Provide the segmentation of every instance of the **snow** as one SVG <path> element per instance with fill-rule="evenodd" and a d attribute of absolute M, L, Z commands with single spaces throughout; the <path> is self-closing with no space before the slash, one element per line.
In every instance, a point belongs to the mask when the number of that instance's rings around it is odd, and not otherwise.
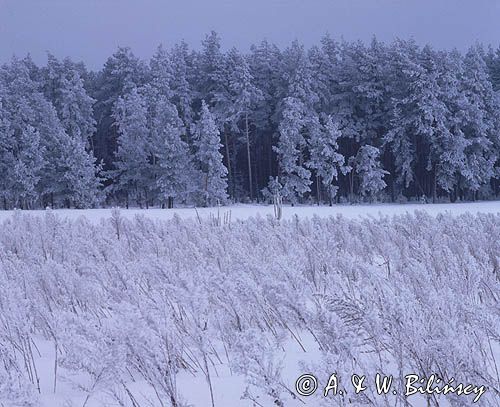
<path fill-rule="evenodd" d="M 86 375 L 68 371 L 67 369 L 59 367 L 56 394 L 53 390 L 54 378 L 54 346 L 48 341 L 37 337 L 36 346 L 40 353 L 36 360 L 38 372 L 40 377 L 41 401 L 43 407 L 53 407 L 80 406 L 85 402 L 86 394 L 81 387 L 89 381 Z M 246 386 L 244 377 L 230 372 L 226 365 L 217 365 L 216 370 L 212 368 L 215 397 L 215 405 L 221 407 L 253 407 L 252 401 L 242 400 L 241 396 Z M 210 399 L 209 391 L 203 376 L 182 372 L 177 376 L 177 385 L 180 393 L 189 406 L 196 407 L 205 407 Z M 287 382 L 292 383 L 301 373 L 299 363 L 304 357 L 304 353 L 296 343 L 290 340 L 287 344 L 285 353 L 287 365 L 286 376 Z M 109 407 L 117 405 L 109 393 L 110 388 L 95 393 L 87 400 L 86 407 Z M 155 398 L 155 394 L 145 381 L 139 379 L 127 386 L 140 401 Z M 311 336 L 305 336 L 305 343 L 309 351 L 307 355 L 309 360 L 319 356 L 311 351 L 316 347 Z M 305 402 L 291 401 L 289 407 L 296 407 L 312 404 Z M 257 399 L 263 398 L 262 394 L 257 394 Z"/>
<path fill-rule="evenodd" d="M 13 216 L 13 211 L 0 212 L 0 339 L 0 360 L 17 361 L 26 388 L 30 388 L 41 404 L 15 404 L 2 398 L 2 380 L 15 370 L 0 367 L 0 405 L 48 407 L 169 406 L 168 401 L 159 403 L 153 385 L 160 387 L 173 361 L 184 361 L 173 377 L 180 407 L 210 407 L 210 394 L 201 361 L 207 356 L 216 407 L 303 406 L 338 405 L 339 399 L 320 402 L 327 375 L 337 371 L 344 386 L 349 386 L 351 373 L 366 374 L 369 381 L 382 364 L 386 375 L 399 371 L 395 358 L 401 348 L 412 349 L 403 359 L 402 371 L 413 374 L 415 363 L 427 357 L 454 377 L 479 385 L 496 383 L 493 367 L 500 356 L 499 345 L 490 335 L 499 325 L 497 302 L 500 287 L 493 272 L 499 263 L 500 202 L 447 204 L 299 206 L 284 206 L 284 222 L 262 219 L 273 214 L 273 205 L 236 205 L 222 208 L 138 209 L 123 210 L 118 214 L 110 209 L 86 210 L 23 211 L 37 216 Z M 320 385 L 314 397 L 293 398 L 295 380 L 305 372 L 316 374 Z M 37 380 L 25 383 L 32 358 L 41 391 L 37 391 Z M 55 342 L 58 346 L 57 390 L 54 394 Z M 426 399 L 411 398 L 414 407 L 426 406 Z M 31 341 L 35 345 L 32 357 L 25 347 Z M 376 406 L 383 405 L 383 398 L 374 397 Z M 390 217 L 420 211 L 413 216 Z M 226 228 L 229 211 L 233 224 Z M 167 222 L 175 215 L 184 220 Z M 387 219 L 367 219 L 381 214 Z M 248 386 L 250 397 L 242 399 Z M 324 219 L 334 214 L 344 218 Z M 128 390 L 137 402 L 128 400 Z M 491 392 L 483 400 L 493 401 Z M 471 351 L 464 357 L 463 348 Z"/>
<path fill-rule="evenodd" d="M 400 215 L 417 211 L 423 211 L 433 216 L 446 213 L 457 215 L 468 213 L 474 214 L 479 213 L 500 213 L 500 201 L 485 201 L 481 202 L 457 203 L 427 204 L 372 204 L 320 206 L 283 206 L 283 219 L 290 219 L 296 216 L 303 218 L 310 218 L 314 216 L 325 217 L 340 215 L 350 219 L 375 216 L 385 216 Z M 228 206 L 201 208 L 184 208 L 162 209 L 157 208 L 143 209 L 134 208 L 128 209 L 120 208 L 121 216 L 132 220 L 136 215 L 146 216 L 151 219 L 171 219 L 176 215 L 182 219 L 197 218 L 205 219 L 219 216 L 223 218 L 225 214 L 232 220 L 242 220 L 258 216 L 265 217 L 269 215 L 274 216 L 274 207 L 270 205 L 260 205 L 238 204 Z M 83 216 L 93 222 L 98 222 L 102 219 L 110 218 L 112 209 L 107 207 L 106 209 L 57 209 L 52 211 L 58 215 L 73 220 Z M 0 211 L 0 221 L 10 218 L 16 210 Z M 33 215 L 43 215 L 46 210 L 23 210 L 22 213 Z"/>

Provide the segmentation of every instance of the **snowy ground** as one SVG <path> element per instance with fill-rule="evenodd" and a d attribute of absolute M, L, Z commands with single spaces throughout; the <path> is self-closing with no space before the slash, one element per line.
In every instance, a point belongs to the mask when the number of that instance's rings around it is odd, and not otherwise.
<path fill-rule="evenodd" d="M 273 206 L 241 205 L 220 208 L 121 210 L 118 217 L 111 209 L 38 211 L 0 212 L 0 407 L 170 407 L 163 372 L 175 361 L 183 361 L 173 378 L 180 407 L 210 407 L 210 390 L 204 375 L 203 358 L 207 357 L 216 407 L 282 407 L 346 405 L 338 396 L 329 400 L 319 397 L 329 373 L 338 372 L 347 389 L 351 373 L 367 374 L 371 383 L 381 367 L 389 374 L 416 372 L 420 363 L 431 363 L 425 371 L 441 371 L 476 385 L 489 384 L 490 390 L 476 406 L 494 406 L 494 388 L 500 388 L 497 369 L 500 356 L 498 302 L 500 291 L 497 274 L 500 257 L 500 201 L 458 204 L 356 205 L 283 207 L 283 222 L 263 218 L 273 214 Z M 316 396 L 296 398 L 293 394 L 296 377 L 311 371 L 321 380 Z M 371 394 L 372 406 L 396 405 L 395 401 Z M 427 407 L 427 400 L 413 395 L 410 407 Z M 229 213 L 232 220 L 243 220 L 226 228 Z M 364 400 L 356 400 L 346 404 L 361 406 Z M 449 406 L 447 399 L 440 398 L 439 406 Z M 145 377 L 160 390 L 159 397 Z M 176 213 L 182 221 L 168 221 Z M 401 351 L 405 352 L 402 361 L 395 363 Z M 324 219 L 339 214 L 345 219 Z M 298 214 L 300 221 L 288 221 Z M 408 213 L 412 216 L 389 217 Z M 390 216 L 379 220 L 378 214 Z"/>
<path fill-rule="evenodd" d="M 322 217 L 341 215 L 347 218 L 352 218 L 383 215 L 396 215 L 423 211 L 434 216 L 441 213 L 449 213 L 456 215 L 467 213 L 500 213 L 500 201 L 486 201 L 484 202 L 429 204 L 394 204 L 350 205 L 318 206 L 296 206 L 292 207 L 287 205 L 283 206 L 283 219 L 289 219 L 296 215 L 300 217 L 311 217 L 315 215 Z M 240 204 L 215 208 L 210 208 L 138 209 L 130 209 L 120 208 L 122 216 L 131 219 L 136 215 L 142 215 L 154 219 L 171 219 L 175 214 L 184 219 L 196 217 L 205 218 L 220 216 L 223 221 L 224 216 L 230 216 L 231 220 L 242 220 L 259 215 L 263 217 L 274 214 L 274 209 L 272 205 L 246 205 Z M 85 210 L 65 209 L 58 209 L 53 212 L 69 219 L 76 219 L 82 215 L 94 222 L 111 216 L 112 209 L 89 209 Z M 0 221 L 10 217 L 15 211 L 0 211 Z M 21 212 L 36 215 L 44 214 L 45 210 L 31 210 Z"/>

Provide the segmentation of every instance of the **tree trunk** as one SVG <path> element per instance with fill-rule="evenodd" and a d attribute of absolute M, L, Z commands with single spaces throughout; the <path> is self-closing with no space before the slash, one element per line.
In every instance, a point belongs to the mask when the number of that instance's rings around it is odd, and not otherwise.
<path fill-rule="evenodd" d="M 248 117 L 248 113 L 245 113 L 245 123 L 246 145 L 247 149 L 248 171 L 249 189 L 250 197 L 250 201 L 254 202 L 253 201 L 253 195 L 252 174 L 251 161 L 250 150 L 249 129 Z"/>
<path fill-rule="evenodd" d="M 436 170 L 434 167 L 433 182 L 433 193 L 432 191 L 433 197 L 433 203 L 436 203 L 437 195 L 437 183 Z"/>
<path fill-rule="evenodd" d="M 209 205 L 208 187 L 208 174 L 205 174 L 205 184 L 204 188 L 205 192 L 205 207 L 208 207 Z"/>
<path fill-rule="evenodd" d="M 317 204 L 319 207 L 320 203 L 320 177 L 318 176 L 316 176 L 316 180 L 317 196 Z"/>
<path fill-rule="evenodd" d="M 229 190 L 231 195 L 231 199 L 233 198 L 232 189 L 232 179 L 231 162 L 229 152 L 229 143 L 228 138 L 227 131 L 224 131 L 225 142 L 226 156 L 227 161 L 228 177 Z"/>
<path fill-rule="evenodd" d="M 353 194 L 354 186 L 354 176 L 353 171 L 355 170 L 351 170 L 350 174 L 349 175 L 349 202 L 352 203 Z"/>

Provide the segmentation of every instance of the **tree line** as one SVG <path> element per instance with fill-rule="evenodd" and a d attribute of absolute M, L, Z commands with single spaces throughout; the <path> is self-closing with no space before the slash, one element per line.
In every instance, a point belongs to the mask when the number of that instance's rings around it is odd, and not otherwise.
<path fill-rule="evenodd" d="M 371 43 L 338 41 L 324 35 L 320 43 L 307 49 L 296 40 L 283 50 L 265 40 L 244 53 L 235 48 L 224 52 L 217 32 L 206 35 L 199 50 L 190 49 L 183 41 L 168 49 L 160 46 L 148 62 L 137 58 L 129 48 L 118 48 L 97 73 L 67 58 L 61 61 L 49 53 L 46 66 L 37 66 L 30 57 L 14 58 L 0 68 L 0 197 L 3 208 L 92 207 L 112 204 L 171 207 L 175 204 L 213 205 L 218 203 L 267 201 L 279 193 L 287 203 L 326 203 L 382 200 L 400 203 L 409 199 L 442 200 L 468 200 L 494 198 L 500 193 L 500 50 L 475 44 L 465 52 L 436 50 L 428 45 L 422 47 L 411 40 L 397 40 L 389 44 L 373 39 Z"/>

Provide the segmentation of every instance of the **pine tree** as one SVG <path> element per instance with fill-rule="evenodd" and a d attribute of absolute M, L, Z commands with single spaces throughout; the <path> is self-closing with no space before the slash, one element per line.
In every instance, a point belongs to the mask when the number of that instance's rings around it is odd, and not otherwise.
<path fill-rule="evenodd" d="M 490 80 L 492 84 L 493 90 L 500 93 L 500 45 L 495 51 L 490 45 L 486 58 L 486 62 L 489 72 Z"/>
<path fill-rule="evenodd" d="M 418 64 L 418 49 L 414 42 L 397 41 L 391 48 L 391 70 L 395 91 L 392 99 L 391 120 L 391 125 L 384 137 L 384 145 L 390 149 L 397 175 L 396 182 L 401 190 L 410 186 L 415 180 L 416 163 L 418 158 L 417 147 L 417 136 L 422 120 L 426 119 L 425 112 L 421 110 L 421 94 L 427 92 L 424 69 Z M 423 191 L 419 191 L 421 195 Z"/>
<path fill-rule="evenodd" d="M 34 69 L 30 59 L 21 60 L 13 59 L 10 65 L 4 68 L 3 75 L 8 88 L 5 106 L 11 111 L 10 128 L 10 140 L 7 144 L 7 156 L 12 165 L 12 176 L 13 204 L 25 207 L 33 206 L 37 200 L 39 205 L 66 206 L 75 205 L 80 207 L 95 205 L 98 201 L 99 180 L 96 176 L 98 169 L 95 165 L 95 161 L 85 150 L 85 142 L 80 139 L 72 139 L 65 131 L 52 104 L 46 100 L 41 91 L 42 87 L 41 77 Z"/>
<path fill-rule="evenodd" d="M 174 76 L 173 68 L 171 64 L 172 59 L 167 51 L 162 45 L 160 45 L 150 61 L 150 67 L 149 74 L 150 72 L 149 85 L 156 89 L 158 93 L 165 96 L 170 99 L 173 97 L 173 93 L 171 89 Z"/>
<path fill-rule="evenodd" d="M 189 52 L 188 45 L 184 42 L 175 45 L 170 53 L 170 63 L 172 75 L 170 82 L 170 86 L 172 94 L 172 102 L 174 103 L 187 131 L 189 131 L 194 122 L 193 103 L 195 98 L 194 81 L 195 76 L 194 69 L 194 58 L 193 53 Z"/>
<path fill-rule="evenodd" d="M 364 145 L 359 150 L 355 158 L 350 163 L 359 180 L 359 187 L 358 191 L 361 196 L 368 196 L 371 198 L 386 187 L 386 184 L 383 179 L 388 172 L 382 169 L 379 161 L 380 152 L 378 148 L 368 145 Z"/>
<path fill-rule="evenodd" d="M 328 115 L 333 114 L 336 108 L 336 97 L 338 92 L 339 86 L 338 82 L 340 57 L 339 52 L 339 44 L 328 35 L 321 38 L 321 47 L 313 46 L 309 52 L 309 59 L 311 63 L 311 68 L 314 74 L 315 79 L 313 83 L 314 91 L 318 96 L 319 100 L 319 110 Z"/>
<path fill-rule="evenodd" d="M 281 53 L 277 46 L 266 41 L 262 41 L 258 46 L 252 45 L 249 60 L 250 67 L 255 86 L 262 92 L 262 98 L 257 103 L 253 111 L 255 129 L 254 134 L 254 141 L 255 157 L 259 157 L 259 161 L 257 166 L 258 172 L 255 176 L 258 191 L 268 182 L 270 177 L 276 176 L 276 157 L 272 147 L 278 134 L 278 130 L 279 120 L 277 110 L 280 96 L 277 91 L 282 81 L 282 73 Z"/>
<path fill-rule="evenodd" d="M 282 118 L 279 128 L 280 137 L 277 145 L 274 149 L 278 156 L 280 167 L 280 181 L 283 187 L 282 192 L 283 197 L 287 199 L 293 203 L 297 202 L 297 198 L 310 191 L 311 178 L 311 173 L 305 166 L 304 153 L 307 145 L 307 141 L 303 133 L 307 118 L 304 104 L 297 98 L 289 97 L 284 100 L 282 114 Z"/>
<path fill-rule="evenodd" d="M 117 51 L 107 60 L 102 71 L 98 73 L 92 87 L 92 96 L 96 101 L 94 108 L 94 112 L 97 124 L 94 140 L 94 151 L 97 158 L 104 161 L 106 169 L 111 169 L 115 153 L 117 149 L 117 138 L 118 140 L 117 128 L 114 124 L 113 111 L 114 106 L 119 97 L 123 96 L 130 92 L 133 87 L 138 88 L 144 84 L 147 80 L 148 72 L 147 66 L 134 55 L 129 48 L 119 47 Z"/>
<path fill-rule="evenodd" d="M 230 99 L 228 85 L 228 74 L 226 56 L 221 49 L 221 40 L 219 36 L 215 31 L 211 31 L 202 42 L 202 50 L 196 56 L 196 86 L 197 94 L 196 107 L 201 106 L 202 99 L 206 102 L 211 112 L 222 135 L 223 139 L 225 154 L 225 161 L 228 172 L 229 191 L 231 198 L 234 198 L 235 190 L 234 163 L 236 150 L 230 146 L 234 146 L 235 140 L 230 137 L 230 132 L 228 128 L 229 123 L 228 104 Z"/>
<path fill-rule="evenodd" d="M 54 171 L 55 177 L 61 176 L 59 182 L 53 181 L 60 191 L 54 190 L 50 192 L 63 198 L 68 206 L 72 204 L 78 207 L 90 207 L 99 201 L 98 189 L 100 185 L 100 180 L 96 175 L 101 167 L 95 165 L 96 160 L 90 150 L 90 145 L 95 128 L 95 123 L 92 106 L 95 101 L 89 96 L 84 88 L 80 73 L 74 63 L 67 59 L 61 63 L 49 53 L 47 66 L 43 71 L 43 88 L 45 96 L 52 104 L 55 109 L 64 133 L 60 132 L 51 144 L 57 144 L 57 148 L 48 147 L 47 152 L 53 151 L 53 156 L 49 159 L 52 163 L 58 163 L 58 167 Z"/>
<path fill-rule="evenodd" d="M 83 81 L 77 68 L 68 58 L 62 62 L 58 61 L 53 55 L 49 54 L 47 66 L 42 70 L 44 79 L 44 83 L 43 87 L 45 96 L 52 104 L 55 108 L 59 119 L 66 133 L 73 139 L 78 139 L 89 145 L 96 128 L 96 123 L 93 114 L 93 105 L 96 101 L 90 97 L 85 90 Z"/>
<path fill-rule="evenodd" d="M 312 133 L 309 142 L 309 159 L 306 165 L 311 169 L 315 171 L 318 182 L 317 188 L 318 200 L 318 205 L 321 200 L 320 193 L 320 181 L 327 191 L 328 201 L 331 203 L 337 192 L 338 187 L 333 185 L 333 181 L 338 179 L 339 170 L 344 174 L 348 172 L 349 167 L 344 165 L 346 160 L 343 155 L 338 152 L 339 147 L 338 140 L 341 136 L 338 124 L 334 122 L 331 116 L 328 116 L 324 124 L 318 121 L 316 125 L 317 130 Z"/>
<path fill-rule="evenodd" d="M 356 170 L 349 172 L 362 159 L 387 172 L 380 178 L 392 200 L 432 195 L 434 200 L 447 195 L 451 200 L 484 198 L 498 195 L 500 183 L 500 103 L 497 72 L 500 51 L 475 45 L 465 55 L 457 51 L 434 51 L 430 46 L 418 47 L 414 41 L 396 41 L 388 46 L 374 38 L 371 43 L 336 41 L 326 36 L 308 51 L 296 41 L 283 51 L 265 40 L 245 54 L 233 49 L 223 53 L 220 38 L 214 31 L 205 37 L 200 52 L 191 51 L 184 41 L 170 49 L 159 47 L 147 66 L 127 48 L 118 48 L 99 72 L 88 72 L 84 64 L 56 58 L 49 54 L 46 67 L 38 67 L 29 57 L 12 61 L 0 69 L 0 171 L 7 175 L 0 180 L 0 200 L 4 207 L 93 206 L 100 201 L 100 181 L 94 153 L 106 168 L 109 201 L 126 199 L 139 205 L 185 203 L 194 202 L 203 192 L 203 204 L 212 204 L 227 191 L 234 200 L 256 199 L 271 178 L 273 187 L 292 203 L 317 197 L 318 202 L 331 199 L 334 194 L 353 197 L 357 194 L 376 195 L 372 188 Z M 205 149 L 200 141 L 201 132 L 208 145 Z M 212 129 L 208 115 L 219 132 Z"/>
<path fill-rule="evenodd" d="M 262 93 L 253 83 L 253 79 L 247 59 L 239 54 L 237 50 L 233 48 L 229 53 L 228 57 L 229 73 L 229 104 L 227 107 L 229 115 L 229 121 L 233 130 L 240 134 L 243 133 L 246 150 L 248 169 L 248 188 L 250 200 L 253 200 L 253 184 L 252 169 L 251 148 L 250 131 L 251 121 L 253 121 L 253 110 L 258 102 L 263 98 Z"/>
<path fill-rule="evenodd" d="M 54 183 L 58 188 L 58 194 L 63 202 L 69 207 L 73 206 L 77 208 L 86 208 L 93 207 L 101 202 L 100 188 L 102 179 L 96 174 L 101 170 L 100 166 L 96 166 L 96 160 L 92 155 L 87 153 L 84 141 L 73 138 L 66 134 L 62 134 L 59 140 L 58 153 L 57 159 L 58 165 L 55 172 L 58 176 Z"/>
<path fill-rule="evenodd" d="M 1 135 L 2 162 L 5 172 L 2 172 L 2 191 L 4 207 L 14 207 L 29 208 L 34 206 L 38 198 L 38 194 L 36 190 L 44 163 L 44 152 L 40 137 L 40 133 L 35 126 L 37 121 L 36 115 L 37 103 L 43 101 L 35 83 L 31 80 L 30 71 L 22 59 L 13 58 L 10 64 L 2 66 L 0 74 L 1 78 L 3 127 Z"/>
<path fill-rule="evenodd" d="M 211 109 L 215 109 L 215 113 L 219 124 L 224 122 L 226 113 L 223 108 L 227 90 L 227 77 L 225 57 L 221 50 L 221 41 L 219 36 L 215 31 L 211 31 L 202 42 L 202 51 L 198 54 L 196 63 L 197 73 L 197 84 L 198 96 L 200 103 L 203 99 Z M 219 109 L 218 104 L 221 105 Z"/>
<path fill-rule="evenodd" d="M 210 111 L 206 103 L 202 100 L 200 118 L 197 124 L 195 134 L 196 158 L 199 168 L 202 173 L 201 185 L 202 201 L 205 206 L 217 204 L 217 202 L 224 203 L 227 201 L 227 178 L 227 169 L 223 164 L 223 157 L 220 151 L 222 147 L 218 130 L 214 116 Z"/>
<path fill-rule="evenodd" d="M 113 189 L 126 198 L 127 208 L 132 199 L 140 205 L 148 205 L 156 187 L 152 174 L 154 170 L 151 168 L 150 157 L 151 147 L 149 137 L 147 106 L 144 98 L 134 86 L 128 94 L 118 99 L 115 105 L 113 115 L 118 131 L 118 147 L 113 164 L 115 169 L 109 172 L 115 181 Z"/>
<path fill-rule="evenodd" d="M 433 88 L 434 98 L 438 100 L 433 109 L 427 108 L 431 112 L 435 112 L 434 116 L 427 114 L 427 118 L 434 119 L 434 123 L 430 122 L 431 131 L 428 138 L 429 148 L 421 154 L 420 160 L 427 162 L 426 169 L 432 176 L 432 191 L 433 201 L 436 200 L 438 187 L 445 192 L 451 193 L 457 185 L 459 175 L 465 164 L 465 148 L 467 144 L 462 128 L 460 116 L 465 102 L 459 86 L 459 78 L 463 69 L 463 64 L 459 55 L 451 55 L 447 53 L 434 53 L 431 61 L 429 47 L 425 47 L 422 54 L 423 66 L 427 72 L 435 72 L 433 82 L 425 87 Z"/>
<path fill-rule="evenodd" d="M 278 159 L 280 171 L 280 180 L 283 186 L 283 197 L 294 203 L 310 191 L 311 179 L 311 173 L 306 167 L 306 152 L 308 139 L 312 132 L 316 131 L 315 124 L 318 120 L 316 109 L 319 98 L 314 92 L 311 66 L 303 47 L 295 40 L 290 47 L 286 50 L 283 56 L 283 73 L 284 83 L 281 91 L 285 95 L 279 106 L 280 117 L 279 132 L 279 140 L 274 150 L 278 155 Z"/>
<path fill-rule="evenodd" d="M 477 47 L 471 47 L 464 57 L 464 74 L 462 83 L 464 95 L 467 101 L 462 111 L 463 117 L 462 131 L 467 142 L 465 149 L 466 162 L 465 168 L 462 172 L 462 186 L 473 192 L 473 199 L 481 187 L 488 184 L 491 178 L 495 177 L 496 168 L 499 162 L 500 119 L 498 114 L 500 106 L 499 100 L 493 89 L 481 49 Z"/>
<path fill-rule="evenodd" d="M 8 206 L 12 199 L 13 192 L 10 183 L 11 181 L 9 173 L 13 167 L 14 163 L 14 158 L 11 149 L 14 144 L 13 139 L 13 132 L 10 125 L 9 114 L 6 107 L 7 101 L 7 88 L 3 81 L 3 76 L 0 70 L 0 173 L 4 175 L 0 179 L 0 198 L 4 210 L 8 209 Z"/>
<path fill-rule="evenodd" d="M 149 87 L 145 90 L 148 109 L 148 125 L 151 151 L 150 164 L 153 172 L 153 176 L 159 189 L 159 198 L 161 202 L 166 202 L 169 208 L 173 207 L 174 198 L 185 202 L 192 198 L 196 190 L 196 184 L 192 181 L 200 175 L 195 173 L 188 144 L 183 139 L 185 129 L 176 108 L 170 101 L 167 96 L 160 93 L 158 89 Z"/>

